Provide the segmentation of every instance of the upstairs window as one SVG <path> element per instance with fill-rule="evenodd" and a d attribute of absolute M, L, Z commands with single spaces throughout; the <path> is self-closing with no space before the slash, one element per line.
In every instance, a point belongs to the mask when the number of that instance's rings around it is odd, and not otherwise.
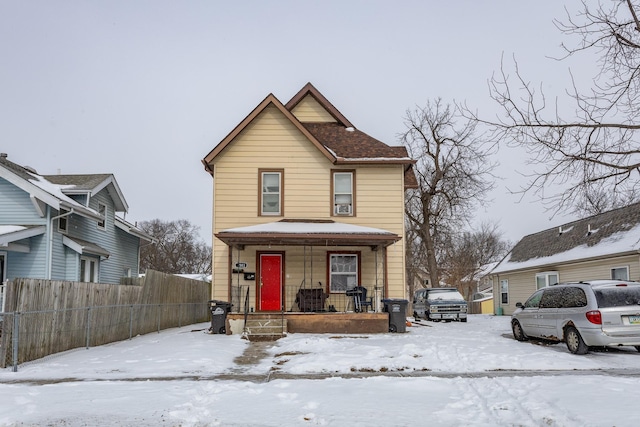
<path fill-rule="evenodd" d="M 64 209 L 60 207 L 59 213 L 60 217 L 58 219 L 58 231 L 66 234 L 68 230 L 68 218 L 69 210 Z"/>
<path fill-rule="evenodd" d="M 103 218 L 104 219 L 98 221 L 97 223 L 97 227 L 104 230 L 106 228 L 105 223 L 106 225 L 106 218 L 107 208 L 105 204 L 99 202 L 98 207 L 98 212 Z"/>
<path fill-rule="evenodd" d="M 554 272 L 544 272 L 536 274 L 536 289 L 540 289 L 559 283 L 559 277 L 558 272 L 552 271 Z"/>
<path fill-rule="evenodd" d="M 333 171 L 332 184 L 332 200 L 333 208 L 332 215 L 337 216 L 353 216 L 355 212 L 354 205 L 354 171 Z"/>
<path fill-rule="evenodd" d="M 283 180 L 284 170 L 259 170 L 260 203 L 259 201 L 260 209 L 259 215 L 264 216 L 283 216 Z"/>

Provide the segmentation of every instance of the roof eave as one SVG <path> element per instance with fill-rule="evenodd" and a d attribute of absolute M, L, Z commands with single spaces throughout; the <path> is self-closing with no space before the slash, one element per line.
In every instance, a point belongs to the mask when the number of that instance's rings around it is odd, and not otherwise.
<path fill-rule="evenodd" d="M 336 157 L 308 131 L 290 111 L 286 109 L 282 103 L 272 94 L 270 94 L 229 133 L 212 151 L 207 154 L 203 160 L 206 169 L 210 173 L 210 166 L 214 160 L 261 112 L 262 112 L 270 105 L 274 105 L 319 151 L 334 164 Z"/>

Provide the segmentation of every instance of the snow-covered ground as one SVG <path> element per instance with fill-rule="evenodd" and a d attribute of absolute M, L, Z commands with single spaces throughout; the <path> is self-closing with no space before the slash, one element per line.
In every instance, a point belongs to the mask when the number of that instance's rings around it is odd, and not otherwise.
<path fill-rule="evenodd" d="M 640 417 L 637 395 L 640 388 L 640 353 L 631 348 L 608 351 L 594 351 L 585 356 L 571 355 L 564 344 L 552 345 L 515 341 L 511 336 L 508 317 L 475 315 L 466 323 L 443 323 L 423 322 L 407 328 L 406 334 L 356 335 L 293 334 L 268 345 L 251 344 L 237 336 L 210 335 L 203 332 L 207 324 L 178 328 L 96 348 L 74 350 L 19 366 L 19 371 L 0 370 L 0 425 L 129 426 L 370 426 L 636 426 Z M 243 364 L 239 358 L 249 346 L 266 351 L 265 357 L 252 364 Z"/>

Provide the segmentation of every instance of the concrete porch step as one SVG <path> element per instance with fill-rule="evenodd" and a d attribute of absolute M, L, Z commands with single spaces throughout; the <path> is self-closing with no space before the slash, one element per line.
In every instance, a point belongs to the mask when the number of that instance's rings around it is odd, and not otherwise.
<path fill-rule="evenodd" d="M 245 336 L 251 341 L 257 341 L 276 340 L 284 336 L 287 331 L 287 320 L 282 318 L 263 318 L 253 317 L 248 319 L 244 331 Z"/>

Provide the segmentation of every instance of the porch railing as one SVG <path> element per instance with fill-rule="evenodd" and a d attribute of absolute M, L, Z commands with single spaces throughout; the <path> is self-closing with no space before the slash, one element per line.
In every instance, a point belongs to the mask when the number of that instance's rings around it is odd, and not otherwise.
<path fill-rule="evenodd" d="M 353 300 L 358 296 L 352 296 L 344 292 L 327 292 L 326 285 L 319 283 L 313 285 L 304 283 L 300 285 L 285 285 L 282 297 L 282 312 L 353 312 L 357 310 Z M 241 285 L 232 287 L 231 301 L 236 312 L 245 314 L 245 318 L 250 312 L 260 312 L 259 301 L 256 295 L 256 286 Z M 382 311 L 382 299 L 386 298 L 382 287 L 362 285 L 367 289 L 367 298 L 371 298 L 372 302 L 371 307 L 366 307 L 366 311 Z M 310 300 L 302 301 L 301 292 L 311 294 Z"/>

